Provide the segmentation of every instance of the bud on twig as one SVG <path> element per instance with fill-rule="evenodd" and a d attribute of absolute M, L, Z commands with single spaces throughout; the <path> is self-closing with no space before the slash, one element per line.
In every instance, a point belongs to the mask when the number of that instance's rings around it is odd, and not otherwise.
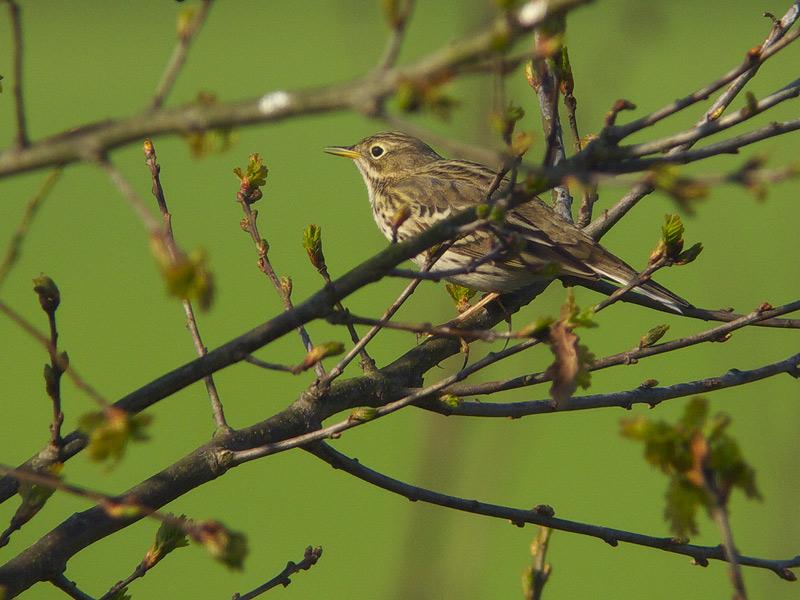
<path fill-rule="evenodd" d="M 306 251 L 312 265 L 320 272 L 326 271 L 327 268 L 322 247 L 321 228 L 314 224 L 308 224 L 303 233 L 303 246 Z"/>
<path fill-rule="evenodd" d="M 49 314 L 53 314 L 60 304 L 60 292 L 54 281 L 46 275 L 43 274 L 33 280 L 34 286 L 34 290 L 38 296 L 40 305 L 45 312 Z"/>
<path fill-rule="evenodd" d="M 280 283 L 281 289 L 283 293 L 286 298 L 290 298 L 292 293 L 293 287 L 293 283 L 291 278 L 283 276 L 280 279 Z"/>
<path fill-rule="evenodd" d="M 307 354 L 300 366 L 300 370 L 306 370 L 312 367 L 325 358 L 341 354 L 344 352 L 344 345 L 339 342 L 328 342 L 314 346 Z"/>
<path fill-rule="evenodd" d="M 263 194 L 260 188 L 265 185 L 268 173 L 268 169 L 263 163 L 261 156 L 257 153 L 254 153 L 249 156 L 248 164 L 244 172 L 238 167 L 234 168 L 234 172 L 240 180 L 240 189 L 237 195 L 237 199 L 245 204 L 250 205 L 261 199 Z"/>

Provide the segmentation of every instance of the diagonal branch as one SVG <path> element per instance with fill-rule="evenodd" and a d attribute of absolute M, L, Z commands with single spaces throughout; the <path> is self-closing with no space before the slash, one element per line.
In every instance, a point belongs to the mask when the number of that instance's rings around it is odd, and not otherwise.
<path fill-rule="evenodd" d="M 23 76 L 23 44 L 20 8 L 16 0 L 7 0 L 12 31 L 13 47 L 13 90 L 15 105 L 16 131 L 14 145 L 17 150 L 25 148 L 29 143 L 27 132 L 22 80 Z"/>
<path fill-rule="evenodd" d="M 538 414 L 616 407 L 629 409 L 635 404 L 647 404 L 652 408 L 664 401 L 748 384 L 781 374 L 786 373 L 794 377 L 800 376 L 800 354 L 795 354 L 783 360 L 754 369 L 745 371 L 732 369 L 722 375 L 689 382 L 684 382 L 665 387 L 652 387 L 641 385 L 631 390 L 610 393 L 571 397 L 563 406 L 556 407 L 551 400 L 524 401 L 507 403 L 462 402 L 455 406 L 448 405 L 441 402 L 430 402 L 422 407 L 448 416 L 453 415 L 462 416 L 516 418 Z"/>
<path fill-rule="evenodd" d="M 29 199 L 26 205 L 22 220 L 17 228 L 12 235 L 3 258 L 0 262 L 0 288 L 14 265 L 18 259 L 21 251 L 22 244 L 28 232 L 29 228 L 39 209 L 53 187 L 60 177 L 62 169 L 56 168 L 49 174 L 35 194 Z"/>
<path fill-rule="evenodd" d="M 800 310 L 800 300 L 775 308 L 763 311 L 761 306 L 749 314 L 705 331 L 667 342 L 650 346 L 642 347 L 608 356 L 593 363 L 587 367 L 591 371 L 598 370 L 614 366 L 632 364 L 643 358 L 661 354 L 707 342 L 714 342 L 727 339 L 732 332 L 749 325 L 754 325 L 780 315 Z M 541 372 L 502 381 L 488 382 L 471 385 L 452 386 L 444 391 L 460 396 L 490 394 L 551 381 L 547 373 Z"/>
<path fill-rule="evenodd" d="M 181 253 L 175 240 L 172 224 L 172 216 L 169 211 L 160 178 L 161 168 L 157 161 L 157 156 L 153 143 L 149 139 L 145 141 L 144 148 L 146 163 L 150 171 L 152 180 L 152 193 L 156 200 L 164 222 L 164 234 L 162 239 L 166 242 L 167 249 L 173 262 L 177 260 Z M 229 429 L 225 416 L 223 407 L 213 376 L 209 375 L 203 379 L 211 404 L 214 421 L 219 430 L 225 430 Z M 195 350 L 198 356 L 203 356 L 207 353 L 207 349 L 202 340 L 191 300 L 184 297 L 181 301 L 186 319 L 186 324 L 191 336 Z"/>
<path fill-rule="evenodd" d="M 597 538 L 613 546 L 623 542 L 689 556 L 699 563 L 706 563 L 710 560 L 726 561 L 723 549 L 719 546 L 700 546 L 689 544 L 673 538 L 661 538 L 554 517 L 552 508 L 540 505 L 530 510 L 519 509 L 451 496 L 409 484 L 386 476 L 363 465 L 357 460 L 340 453 L 327 444 L 319 443 L 308 450 L 332 466 L 376 486 L 414 501 L 420 501 L 465 512 L 507 520 L 520 527 L 529 523 Z M 796 576 L 788 569 L 800 567 L 800 556 L 785 560 L 772 560 L 746 556 L 739 556 L 740 565 L 767 569 L 772 571 L 782 578 L 793 581 Z"/>
<path fill-rule="evenodd" d="M 157 87 L 154 97 L 150 105 L 150 110 L 160 109 L 171 90 L 185 62 L 192 41 L 204 23 L 210 10 L 213 0 L 203 0 L 198 10 L 191 18 L 189 22 L 179 26 L 178 41 L 174 49 Z"/>
<path fill-rule="evenodd" d="M 281 585 L 285 588 L 292 583 L 290 577 L 295 574 L 301 571 L 308 570 L 316 564 L 322 555 L 322 547 L 318 546 L 316 547 L 308 546 L 304 553 L 304 558 L 298 564 L 290 560 L 284 569 L 278 575 L 247 593 L 243 595 L 236 593 L 233 595 L 232 600 L 251 600 L 267 591 Z"/>
<path fill-rule="evenodd" d="M 546 3 L 530 2 L 517 11 L 505 14 L 475 33 L 439 49 L 407 66 L 391 69 L 376 78 L 372 73 L 360 79 L 326 87 L 290 91 L 276 90 L 253 99 L 207 105 L 193 104 L 171 109 L 160 109 L 146 113 L 69 128 L 62 133 L 29 145 L 21 150 L 9 149 L 0 154 L 0 178 L 49 166 L 64 165 L 86 159 L 86 148 L 98 154 L 156 135 L 180 134 L 261 123 L 275 123 L 289 118 L 318 113 L 347 110 L 373 114 L 382 103 L 408 81 L 436 81 L 445 76 L 455 77 L 480 60 L 495 55 L 498 36 L 507 36 L 509 46 L 554 15 L 563 14 L 593 0 L 552 0 Z M 538 10 L 531 10 L 531 4 L 538 4 Z"/>

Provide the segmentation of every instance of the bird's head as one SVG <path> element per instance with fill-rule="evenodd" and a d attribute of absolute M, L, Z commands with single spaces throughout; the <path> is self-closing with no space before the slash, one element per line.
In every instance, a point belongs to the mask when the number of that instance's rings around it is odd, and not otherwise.
<path fill-rule="evenodd" d="M 399 179 L 414 173 L 426 165 L 442 158 L 424 142 L 412 136 L 397 132 L 384 132 L 367 137 L 352 146 L 337 146 L 325 148 L 327 153 L 353 159 L 367 183 L 383 182 L 393 179 Z"/>

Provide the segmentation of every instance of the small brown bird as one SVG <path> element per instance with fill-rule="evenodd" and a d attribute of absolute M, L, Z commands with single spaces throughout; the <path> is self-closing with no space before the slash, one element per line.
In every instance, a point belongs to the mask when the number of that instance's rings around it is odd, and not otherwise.
<path fill-rule="evenodd" d="M 328 153 L 353 159 L 365 182 L 376 223 L 387 238 L 401 241 L 418 233 L 438 221 L 467 208 L 486 202 L 488 191 L 497 173 L 483 165 L 466 161 L 445 159 L 421 140 L 403 133 L 387 132 L 369 136 L 353 146 L 325 148 Z M 538 282 L 564 276 L 590 280 L 603 279 L 626 285 L 638 274 L 632 267 L 606 250 L 581 230 L 559 216 L 537 197 L 507 212 L 504 222 L 494 231 L 477 230 L 459 239 L 437 260 L 431 272 L 468 268 L 498 248 L 498 233 L 513 234 L 518 239 L 516 250 L 477 266 L 470 272 L 447 277 L 450 281 L 466 287 L 486 292 L 507 292 Z M 679 313 L 691 304 L 651 280 L 633 289 Z M 422 253 L 413 260 L 421 267 L 428 258 Z"/>

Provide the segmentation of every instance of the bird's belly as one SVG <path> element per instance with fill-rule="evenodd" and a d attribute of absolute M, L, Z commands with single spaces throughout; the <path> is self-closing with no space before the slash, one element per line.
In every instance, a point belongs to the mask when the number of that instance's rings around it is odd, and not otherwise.
<path fill-rule="evenodd" d="M 510 292 L 550 277 L 544 278 L 524 269 L 512 269 L 499 264 L 488 262 L 477 266 L 468 273 L 444 277 L 447 281 L 482 292 Z M 438 271 L 450 271 L 456 269 L 465 269 L 470 263 L 470 259 L 464 257 L 464 255 L 449 251 L 439 258 L 431 270 L 432 274 Z M 426 253 L 422 253 L 412 259 L 420 268 L 426 264 L 428 257 Z"/>

